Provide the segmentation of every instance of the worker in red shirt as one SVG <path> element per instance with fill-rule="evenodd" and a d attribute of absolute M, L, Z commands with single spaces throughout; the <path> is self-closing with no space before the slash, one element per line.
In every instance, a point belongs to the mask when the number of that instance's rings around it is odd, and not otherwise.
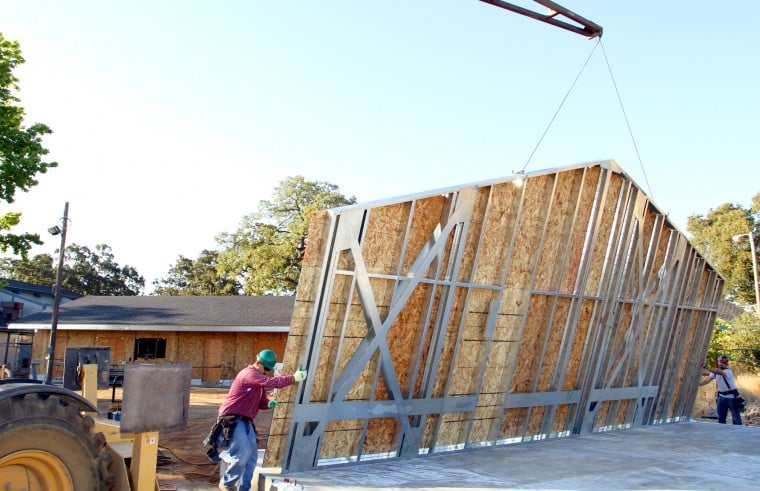
<path fill-rule="evenodd" d="M 225 430 L 225 439 L 229 442 L 227 448 L 219 453 L 219 458 L 227 464 L 223 472 L 218 486 L 220 491 L 233 491 L 237 482 L 239 491 L 249 491 L 258 455 L 257 438 L 253 422 L 260 409 L 272 409 L 277 402 L 268 398 L 265 390 L 285 387 L 297 382 L 304 381 L 308 373 L 301 368 L 292 375 L 276 376 L 266 375 L 274 370 L 277 361 L 275 352 L 266 348 L 257 355 L 256 362 L 242 369 L 236 376 L 226 397 L 219 410 L 219 422 Z"/>

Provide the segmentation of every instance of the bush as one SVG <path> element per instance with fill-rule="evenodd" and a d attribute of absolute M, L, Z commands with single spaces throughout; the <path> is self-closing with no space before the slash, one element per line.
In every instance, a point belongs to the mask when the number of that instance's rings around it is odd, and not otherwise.
<path fill-rule="evenodd" d="M 732 362 L 732 366 L 735 372 L 760 373 L 760 318 L 754 314 L 746 312 L 728 321 L 717 319 L 715 328 L 708 351 L 706 363 L 713 365 L 715 358 L 721 354 L 727 354 Z"/>

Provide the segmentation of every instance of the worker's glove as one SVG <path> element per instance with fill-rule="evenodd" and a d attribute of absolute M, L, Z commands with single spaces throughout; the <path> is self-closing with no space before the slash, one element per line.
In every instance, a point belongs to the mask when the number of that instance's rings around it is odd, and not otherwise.
<path fill-rule="evenodd" d="M 270 400 L 268 403 L 268 408 L 273 410 L 278 403 L 276 400 Z"/>
<path fill-rule="evenodd" d="M 300 382 L 306 379 L 307 375 L 307 371 L 299 367 L 299 368 L 293 375 L 294 379 L 296 382 Z"/>

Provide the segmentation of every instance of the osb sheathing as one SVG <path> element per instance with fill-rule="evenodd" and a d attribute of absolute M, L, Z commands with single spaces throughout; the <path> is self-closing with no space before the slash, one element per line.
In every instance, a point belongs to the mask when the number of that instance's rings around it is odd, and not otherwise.
<path fill-rule="evenodd" d="M 191 377 L 212 384 L 221 380 L 232 379 L 238 371 L 253 362 L 255 353 L 265 348 L 273 349 L 279 357 L 284 356 L 287 333 L 198 332 L 164 331 L 136 331 L 70 330 L 64 325 L 59 325 L 56 336 L 55 361 L 53 377 L 63 377 L 63 364 L 66 348 L 89 347 L 110 347 L 111 365 L 118 366 L 127 363 L 189 364 L 193 367 Z M 139 338 L 166 338 L 166 350 L 164 358 L 134 359 L 135 342 Z M 49 342 L 49 332 L 41 331 L 34 335 L 32 359 L 43 360 L 45 356 L 44 351 Z M 207 343 L 214 338 L 221 342 L 220 356 L 211 360 L 207 355 Z"/>
<path fill-rule="evenodd" d="M 512 178 L 317 213 L 312 218 L 285 359 L 286 374 L 301 365 L 310 371 L 306 381 L 281 391 L 272 426 L 264 465 L 295 470 L 381 458 L 406 457 L 688 419 L 723 284 L 722 280 L 627 175 L 612 161 L 528 174 L 522 187 Z"/>

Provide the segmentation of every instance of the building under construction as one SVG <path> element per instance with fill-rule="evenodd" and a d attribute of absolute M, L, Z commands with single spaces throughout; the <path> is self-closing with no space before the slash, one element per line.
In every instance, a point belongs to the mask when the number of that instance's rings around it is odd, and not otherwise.
<path fill-rule="evenodd" d="M 329 210 L 313 216 L 285 356 L 286 374 L 303 365 L 311 374 L 304 383 L 280 390 L 263 465 L 291 472 L 382 459 L 403 458 L 681 421 L 690 416 L 724 281 L 614 161 L 604 161 L 438 190 L 395 199 Z"/>

